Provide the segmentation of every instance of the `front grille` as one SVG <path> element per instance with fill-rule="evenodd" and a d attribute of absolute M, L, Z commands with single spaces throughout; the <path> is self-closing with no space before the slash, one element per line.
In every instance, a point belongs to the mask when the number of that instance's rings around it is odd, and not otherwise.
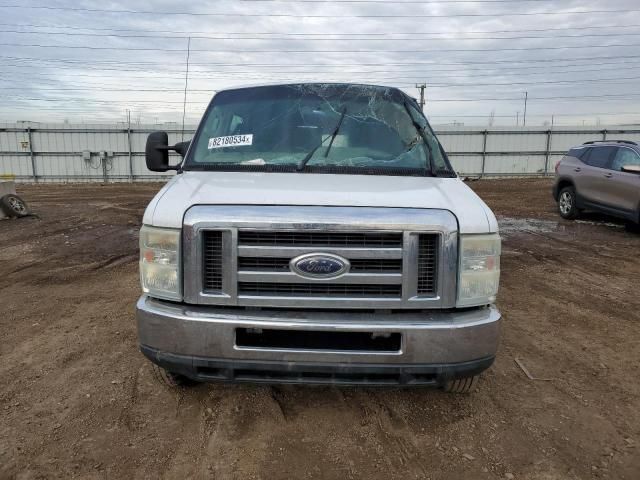
<path fill-rule="evenodd" d="M 403 233 L 386 231 L 361 232 L 238 230 L 238 295 L 252 298 L 269 297 L 323 299 L 367 299 L 398 300 L 402 299 L 403 247 Z M 349 262 L 350 268 L 338 280 L 326 279 L 314 281 L 298 276 L 289 265 L 292 259 L 307 253 L 338 255 Z"/>
<path fill-rule="evenodd" d="M 401 231 L 298 231 L 243 229 L 236 226 L 237 230 L 202 230 L 202 286 L 199 292 L 211 296 L 202 303 L 215 304 L 219 301 L 229 305 L 265 307 L 334 308 L 411 308 L 410 301 L 437 299 L 439 290 L 440 233 L 418 233 L 406 235 Z M 349 262 L 349 268 L 338 277 L 318 279 L 307 277 L 291 266 L 292 260 L 306 254 L 335 255 Z M 417 250 L 405 252 L 405 242 Z M 424 306 L 416 302 L 414 309 Z"/>
<path fill-rule="evenodd" d="M 239 231 L 239 244 L 254 246 L 272 246 L 281 245 L 337 247 L 377 247 L 402 248 L 402 233 L 373 233 L 311 232 L 265 231 Z"/>
<path fill-rule="evenodd" d="M 383 297 L 390 298 L 401 296 L 401 285 L 377 285 L 355 284 L 328 284 L 324 283 L 312 284 L 249 282 L 240 282 L 238 286 L 239 294 L 244 295 L 277 296 L 332 297 L 347 297 L 368 298 Z"/>
<path fill-rule="evenodd" d="M 350 260 L 350 272 L 361 273 L 368 273 L 385 272 L 402 273 L 402 258 L 397 259 L 354 259 Z M 279 271 L 286 272 L 290 270 L 290 258 L 249 257 L 241 257 L 238 262 L 238 266 L 239 270 L 262 271 Z"/>
<path fill-rule="evenodd" d="M 438 249 L 438 235 L 423 234 L 419 236 L 418 256 L 417 291 L 418 295 L 432 295 L 436 293 L 436 280 Z"/>
<path fill-rule="evenodd" d="M 203 287 L 205 292 L 218 292 L 222 290 L 222 283 L 223 279 L 222 270 L 222 232 L 218 231 L 205 231 L 203 235 Z"/>

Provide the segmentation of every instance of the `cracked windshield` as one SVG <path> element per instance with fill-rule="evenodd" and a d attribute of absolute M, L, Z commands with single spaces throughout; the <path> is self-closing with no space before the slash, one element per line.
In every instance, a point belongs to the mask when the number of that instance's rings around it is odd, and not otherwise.
<path fill-rule="evenodd" d="M 439 144 L 425 118 L 407 97 L 397 89 L 359 85 L 325 84 L 302 84 L 238 89 L 222 92 L 216 95 L 196 139 L 195 148 L 188 158 L 186 169 L 211 168 L 218 169 L 248 167 L 269 170 L 276 166 L 285 171 L 310 169 L 314 171 L 329 170 L 336 173 L 363 170 L 385 174 L 392 169 L 401 173 L 431 175 L 450 170 Z"/>

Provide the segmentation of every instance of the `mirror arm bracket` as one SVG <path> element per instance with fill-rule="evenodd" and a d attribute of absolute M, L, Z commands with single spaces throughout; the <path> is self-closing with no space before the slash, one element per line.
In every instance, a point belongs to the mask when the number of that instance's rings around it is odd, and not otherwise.
<path fill-rule="evenodd" d="M 171 146 L 167 145 L 161 145 L 154 147 L 157 149 L 155 150 L 164 151 L 175 151 L 179 153 L 179 147 L 176 145 Z M 170 165 L 166 166 L 167 170 L 180 170 L 181 164 L 181 163 L 178 164 L 173 166 Z"/>
<path fill-rule="evenodd" d="M 161 151 L 178 151 L 178 147 L 175 145 L 171 146 L 167 145 L 159 145 L 155 147 L 155 149 Z"/>

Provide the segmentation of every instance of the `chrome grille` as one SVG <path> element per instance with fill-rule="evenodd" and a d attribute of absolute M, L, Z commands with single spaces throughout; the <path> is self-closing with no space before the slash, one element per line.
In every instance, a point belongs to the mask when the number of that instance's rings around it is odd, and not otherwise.
<path fill-rule="evenodd" d="M 203 285 L 205 292 L 218 292 L 222 290 L 223 279 L 222 270 L 222 232 L 218 231 L 204 231 L 203 236 Z"/>
<path fill-rule="evenodd" d="M 398 248 L 402 247 L 402 233 L 385 233 L 381 232 L 371 233 L 357 233 L 305 232 L 268 231 L 239 231 L 239 244 L 250 245 L 287 245 L 310 246 L 337 247 L 394 247 Z"/>
<path fill-rule="evenodd" d="M 458 233 L 457 221 L 450 212 L 439 210 L 360 207 L 250 206 L 203 206 L 193 206 L 185 215 L 183 232 L 184 284 L 184 302 L 195 304 L 277 308 L 422 309 L 455 307 Z M 350 263 L 350 269 L 335 278 L 309 278 L 290 267 L 291 260 L 307 254 L 327 254 L 341 257 Z"/>
<path fill-rule="evenodd" d="M 419 235 L 418 248 L 418 266 L 417 291 L 418 295 L 430 295 L 435 294 L 436 290 L 437 259 L 438 257 L 438 236 L 423 234 Z"/>
<path fill-rule="evenodd" d="M 349 271 L 363 273 L 388 272 L 402 273 L 402 258 L 397 259 L 352 259 L 350 262 L 351 267 Z M 238 270 L 273 271 L 290 271 L 290 258 L 249 257 L 241 257 L 238 262 Z"/>
<path fill-rule="evenodd" d="M 402 261 L 403 232 L 334 232 L 248 231 L 238 230 L 238 296 L 269 297 L 274 296 L 304 298 L 402 298 Z M 337 254 L 349 261 L 351 267 L 348 273 L 334 279 L 310 280 L 291 272 L 290 261 L 303 253 L 332 253 Z M 389 255 L 393 258 L 377 258 L 376 252 Z"/>

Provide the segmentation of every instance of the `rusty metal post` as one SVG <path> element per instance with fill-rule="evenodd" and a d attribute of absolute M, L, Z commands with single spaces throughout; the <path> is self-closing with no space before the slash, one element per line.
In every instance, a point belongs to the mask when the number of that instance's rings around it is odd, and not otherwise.
<path fill-rule="evenodd" d="M 549 174 L 549 170 L 550 150 L 552 134 L 552 130 L 547 130 L 546 148 L 545 153 L 545 165 L 544 172 L 545 176 Z"/>
<path fill-rule="evenodd" d="M 29 149 L 29 153 L 32 169 L 32 173 L 34 181 L 34 183 L 38 183 L 38 178 L 35 159 L 34 152 L 33 153 L 32 135 L 31 126 L 27 127 L 27 133 Z"/>
<path fill-rule="evenodd" d="M 480 178 L 484 178 L 483 177 L 485 173 L 486 153 L 488 130 L 484 130 L 483 135 L 483 143 L 482 158 L 481 169 Z"/>

